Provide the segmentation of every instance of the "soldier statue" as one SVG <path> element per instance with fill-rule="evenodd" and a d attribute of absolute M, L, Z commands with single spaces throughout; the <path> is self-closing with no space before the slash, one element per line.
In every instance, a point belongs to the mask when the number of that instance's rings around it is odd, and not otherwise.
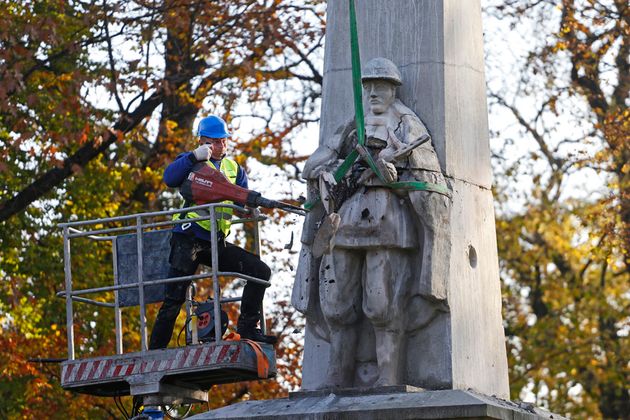
<path fill-rule="evenodd" d="M 405 384 L 406 335 L 423 326 L 431 315 L 416 319 L 418 302 L 430 308 L 429 313 L 446 300 L 448 271 L 450 198 L 445 180 L 427 129 L 421 120 L 395 96 L 402 83 L 401 74 L 394 63 L 384 58 L 374 58 L 363 67 L 362 80 L 365 105 L 365 140 L 362 155 L 337 183 L 332 175 L 358 144 L 356 124 L 351 122 L 339 128 L 333 139 L 325 139 L 306 163 L 303 176 L 309 181 L 309 194 L 319 196 L 319 204 L 309 216 L 302 239 L 303 245 L 292 300 L 297 309 L 305 313 L 310 324 L 320 336 L 331 344 L 326 387 L 357 387 L 357 356 L 360 339 L 366 325 L 372 328 L 376 370 L 371 387 Z"/>

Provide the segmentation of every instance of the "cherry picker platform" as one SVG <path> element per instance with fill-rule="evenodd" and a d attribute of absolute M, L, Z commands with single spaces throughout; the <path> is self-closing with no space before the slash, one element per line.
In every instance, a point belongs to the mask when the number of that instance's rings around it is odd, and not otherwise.
<path fill-rule="evenodd" d="M 68 361 L 62 363 L 61 384 L 64 389 L 92 395 L 111 397 L 133 395 L 152 397 L 162 404 L 187 403 L 207 401 L 207 395 L 205 391 L 215 384 L 271 378 L 276 375 L 275 354 L 273 346 L 266 344 L 258 344 L 264 354 L 258 353 L 251 343 L 244 341 L 225 341 L 218 343 L 206 343 L 178 348 L 166 349 Z"/>
<path fill-rule="evenodd" d="M 169 243 L 172 225 L 197 220 L 217 220 L 217 207 L 231 207 L 243 213 L 243 208 L 231 204 L 215 203 L 174 210 L 74 222 L 62 223 L 64 250 L 65 290 L 56 295 L 66 298 L 66 321 L 68 344 L 68 359 L 61 364 L 61 384 L 64 389 L 97 396 L 119 397 L 129 395 L 141 397 L 145 405 L 185 404 L 208 401 L 207 391 L 212 385 L 249 380 L 274 378 L 276 374 L 275 351 L 272 345 L 244 340 L 227 340 L 222 337 L 221 305 L 241 300 L 237 297 L 221 298 L 219 277 L 239 278 L 269 286 L 268 281 L 233 272 L 222 272 L 212 267 L 218 267 L 217 246 L 212 246 L 212 265 L 207 272 L 184 277 L 168 278 Z M 201 317 L 195 311 L 201 306 L 192 300 L 193 291 L 189 288 L 186 306 L 186 346 L 156 350 L 147 350 L 146 304 L 162 301 L 166 283 L 188 280 L 195 282 L 208 278 L 212 280 L 212 297 L 209 301 L 212 312 L 204 314 L 214 325 L 210 336 L 199 337 Z M 76 303 L 95 305 L 114 310 L 116 355 L 76 358 L 74 331 L 75 324 L 74 307 Z M 111 242 L 114 284 L 78 290 L 73 288 L 70 240 L 81 237 L 91 240 Z M 123 308 L 139 306 L 140 351 L 123 352 Z M 248 216 L 231 223 L 253 222 L 253 253 L 260 254 L 259 222 L 266 220 L 257 209 L 248 209 Z M 195 219 L 170 220 L 173 214 L 191 211 L 206 215 Z M 87 298 L 86 294 L 113 294 L 113 302 Z M 210 223 L 212 244 L 217 244 L 216 223 Z M 264 315 L 261 320 L 261 329 L 265 330 Z"/>

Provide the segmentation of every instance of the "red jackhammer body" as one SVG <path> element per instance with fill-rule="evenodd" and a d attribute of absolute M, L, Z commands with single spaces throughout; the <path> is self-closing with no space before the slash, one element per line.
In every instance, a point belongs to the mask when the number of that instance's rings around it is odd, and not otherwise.
<path fill-rule="evenodd" d="M 196 165 L 188 176 L 188 177 L 180 187 L 180 194 L 189 202 L 193 202 L 197 205 L 226 201 L 227 200 L 253 207 L 276 208 L 305 216 L 306 210 L 300 207 L 278 201 L 268 199 L 264 197 L 259 193 L 255 191 L 243 188 L 230 182 L 221 172 L 204 163 Z"/>

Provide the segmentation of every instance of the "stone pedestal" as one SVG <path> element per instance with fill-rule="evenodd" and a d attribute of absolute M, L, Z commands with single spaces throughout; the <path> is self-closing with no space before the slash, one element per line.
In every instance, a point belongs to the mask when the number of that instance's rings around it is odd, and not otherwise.
<path fill-rule="evenodd" d="M 366 420 L 377 419 L 382 420 L 429 419 L 501 419 L 520 420 L 563 419 L 559 416 L 523 403 L 519 404 L 462 390 L 424 391 L 413 387 L 393 386 L 381 388 L 341 390 L 332 391 L 327 390 L 293 393 L 289 398 L 265 401 L 247 401 L 192 417 L 196 420 L 207 419 L 249 419 L 254 418 L 262 420 Z"/>
<path fill-rule="evenodd" d="M 483 394 L 509 398 L 507 363 L 501 314 L 501 296 L 491 188 L 491 175 L 484 73 L 480 0 L 360 0 L 356 2 L 358 30 L 362 64 L 375 57 L 386 57 L 400 68 L 403 83 L 398 96 L 427 125 L 443 172 L 453 192 L 450 218 L 452 231 L 450 258 L 442 262 L 450 266 L 447 282 L 447 310 L 426 328 L 407 338 L 407 384 L 430 389 L 470 389 Z M 327 27 L 320 141 L 323 145 L 334 137 L 334 132 L 353 116 L 349 35 L 348 0 L 328 0 Z M 324 387 L 329 344 L 311 332 L 307 323 L 303 369 L 303 390 L 314 390 Z"/>

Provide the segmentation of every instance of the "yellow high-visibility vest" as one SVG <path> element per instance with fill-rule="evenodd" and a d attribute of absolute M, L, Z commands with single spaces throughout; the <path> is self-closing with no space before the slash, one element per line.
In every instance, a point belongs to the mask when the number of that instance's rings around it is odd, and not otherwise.
<path fill-rule="evenodd" d="M 224 236 L 227 237 L 229 233 L 231 225 L 231 220 L 233 213 L 233 209 L 228 207 L 215 207 L 215 213 L 217 220 L 217 226 L 219 231 L 223 232 Z M 227 158 L 223 158 L 219 169 L 228 179 L 232 184 L 236 184 L 236 181 L 238 173 L 238 165 L 234 160 Z M 199 210 L 196 212 L 185 212 L 185 218 L 190 219 L 200 217 L 209 216 L 209 210 Z M 202 228 L 208 231 L 211 230 L 210 220 L 202 220 L 194 222 Z M 180 219 L 181 214 L 179 213 L 173 216 L 173 220 L 177 220 Z M 228 200 L 221 202 L 227 204 L 233 204 L 232 201 Z M 214 168 L 214 165 L 209 161 L 206 163 Z"/>

